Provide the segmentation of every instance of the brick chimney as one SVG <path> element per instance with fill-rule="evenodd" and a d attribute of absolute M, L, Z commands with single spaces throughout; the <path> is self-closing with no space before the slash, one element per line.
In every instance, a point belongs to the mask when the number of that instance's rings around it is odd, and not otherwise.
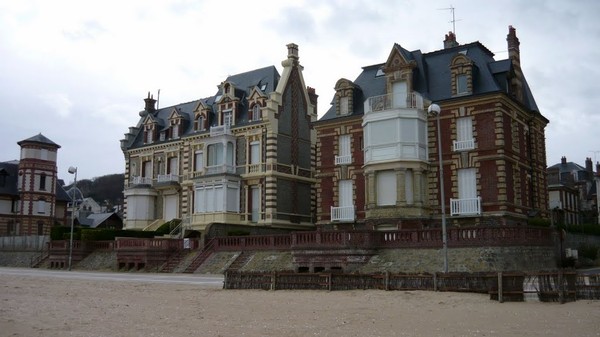
<path fill-rule="evenodd" d="M 143 109 L 148 113 L 152 113 L 156 112 L 156 110 L 155 105 L 156 101 L 150 93 L 149 91 L 148 93 L 148 97 L 144 99 L 145 104 L 145 108 Z"/>
<path fill-rule="evenodd" d="M 597 162 L 596 165 L 596 176 L 600 177 L 600 162 Z"/>
<path fill-rule="evenodd" d="M 445 35 L 444 45 L 444 49 L 446 49 L 458 46 L 460 44 L 456 41 L 456 37 L 454 33 L 453 32 L 449 32 L 449 33 Z"/>
<path fill-rule="evenodd" d="M 566 165 L 567 161 L 566 162 L 566 158 L 564 155 L 561 159 L 561 163 L 562 165 Z"/>
<path fill-rule="evenodd" d="M 516 30 L 513 26 L 509 26 L 509 32 L 507 36 L 508 52 L 509 59 L 512 61 L 514 72 L 514 77 L 510 81 L 511 88 L 510 89 L 510 94 L 522 102 L 523 100 L 523 79 L 522 71 L 520 65 L 520 44 L 519 40 L 516 35 Z"/>
<path fill-rule="evenodd" d="M 593 174 L 593 164 L 592 159 L 588 157 L 587 159 L 586 157 L 585 168 L 586 166 L 586 171 Z"/>

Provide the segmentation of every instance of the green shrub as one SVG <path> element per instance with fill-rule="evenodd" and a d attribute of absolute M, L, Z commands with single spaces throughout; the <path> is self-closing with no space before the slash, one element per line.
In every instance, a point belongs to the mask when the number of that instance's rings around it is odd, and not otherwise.
<path fill-rule="evenodd" d="M 51 240 L 62 240 L 64 239 L 64 235 L 66 232 L 66 234 L 70 235 L 70 227 L 64 226 L 55 226 L 51 228 L 50 235 Z"/>
<path fill-rule="evenodd" d="M 551 225 L 551 221 L 548 219 L 541 218 L 537 217 L 533 218 L 528 219 L 528 224 L 529 226 L 542 227 L 550 227 Z"/>
<path fill-rule="evenodd" d="M 250 231 L 238 230 L 227 231 L 227 236 L 246 236 L 250 235 Z"/>

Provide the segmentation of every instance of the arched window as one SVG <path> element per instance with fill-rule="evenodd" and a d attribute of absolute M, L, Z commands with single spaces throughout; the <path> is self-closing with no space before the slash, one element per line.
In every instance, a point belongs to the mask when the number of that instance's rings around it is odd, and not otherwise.
<path fill-rule="evenodd" d="M 261 119 L 261 108 L 260 104 L 257 103 L 253 106 L 251 120 L 256 121 Z"/>

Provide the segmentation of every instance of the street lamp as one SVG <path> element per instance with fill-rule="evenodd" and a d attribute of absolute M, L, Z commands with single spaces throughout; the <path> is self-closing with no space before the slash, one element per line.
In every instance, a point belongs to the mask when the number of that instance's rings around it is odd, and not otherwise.
<path fill-rule="evenodd" d="M 70 166 L 67 173 L 74 174 L 74 184 L 71 190 L 73 191 L 72 196 L 72 209 L 71 213 L 70 234 L 69 254 L 68 261 L 68 270 L 71 271 L 72 261 L 73 241 L 74 221 L 76 205 L 76 201 L 75 197 L 77 178 L 77 168 Z"/>
<path fill-rule="evenodd" d="M 447 236 L 446 224 L 445 205 L 444 180 L 443 171 L 442 155 L 441 134 L 440 122 L 441 116 L 441 109 L 439 105 L 435 104 L 431 104 L 428 109 L 428 112 L 433 115 L 437 116 L 437 133 L 438 145 L 439 167 L 439 176 L 440 196 L 441 200 L 442 234 L 443 247 L 444 261 L 444 273 L 448 273 L 448 259 Z"/>

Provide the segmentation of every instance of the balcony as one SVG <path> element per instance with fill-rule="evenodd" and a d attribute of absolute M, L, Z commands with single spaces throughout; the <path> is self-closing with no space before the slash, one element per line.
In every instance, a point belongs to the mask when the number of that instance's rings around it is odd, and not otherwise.
<path fill-rule="evenodd" d="M 481 197 L 476 198 L 454 199 L 450 199 L 451 216 L 459 215 L 463 216 L 468 215 L 481 215 Z"/>
<path fill-rule="evenodd" d="M 213 137 L 223 135 L 231 135 L 231 130 L 229 125 L 222 125 L 220 126 L 212 126 L 210 129 L 210 137 Z"/>
<path fill-rule="evenodd" d="M 331 221 L 344 222 L 353 222 L 355 219 L 355 212 L 353 204 L 352 206 L 335 207 L 331 207 Z"/>
<path fill-rule="evenodd" d="M 365 103 L 365 113 L 384 111 L 394 109 L 404 108 L 411 109 L 418 109 L 423 110 L 424 108 L 423 100 L 422 96 L 415 92 L 413 92 L 405 96 L 397 94 L 389 94 L 377 96 L 369 97 Z"/>
<path fill-rule="evenodd" d="M 152 185 L 152 179 L 148 177 L 137 176 L 133 176 L 130 182 L 130 186 L 143 185 Z"/>
<path fill-rule="evenodd" d="M 351 164 L 352 162 L 352 156 L 350 155 L 338 155 L 340 156 L 335 156 L 335 165 L 344 165 Z"/>
<path fill-rule="evenodd" d="M 459 141 L 453 141 L 453 145 L 454 149 L 455 152 L 462 151 L 470 150 L 475 148 L 474 138 L 469 140 Z"/>

